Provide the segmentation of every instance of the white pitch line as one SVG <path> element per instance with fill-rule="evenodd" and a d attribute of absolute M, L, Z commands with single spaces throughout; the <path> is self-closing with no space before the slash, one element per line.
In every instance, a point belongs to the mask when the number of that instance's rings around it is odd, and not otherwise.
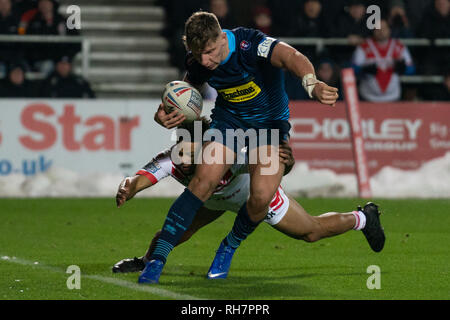
<path fill-rule="evenodd" d="M 206 300 L 200 298 L 184 294 L 180 294 L 164 289 L 150 286 L 146 285 L 141 285 L 124 280 L 119 279 L 115 278 L 102 276 L 98 275 L 91 275 L 81 274 L 82 278 L 86 278 L 123 287 L 134 290 L 139 291 L 147 292 L 153 294 L 163 297 L 179 300 Z M 15 257 L 11 257 L 4 255 L 0 255 L 0 261 L 14 263 L 22 265 L 38 267 L 39 268 L 58 273 L 66 273 L 66 270 L 57 267 L 45 265 L 38 262 L 35 262 Z"/>

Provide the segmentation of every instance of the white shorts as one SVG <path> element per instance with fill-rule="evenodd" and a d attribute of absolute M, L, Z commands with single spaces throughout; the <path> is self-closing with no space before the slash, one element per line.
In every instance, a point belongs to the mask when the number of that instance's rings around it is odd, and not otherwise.
<path fill-rule="evenodd" d="M 271 225 L 275 225 L 279 223 L 288 211 L 289 207 L 289 199 L 285 193 L 281 186 L 279 186 L 277 191 L 273 198 L 271 203 L 269 206 L 269 211 L 264 221 Z"/>
<path fill-rule="evenodd" d="M 249 188 L 250 182 L 250 178 L 249 174 L 241 174 L 234 179 L 228 186 L 219 192 L 212 195 L 212 197 L 205 202 L 204 206 L 211 210 L 221 210 L 232 211 L 237 213 L 242 206 L 248 199 L 250 192 Z M 271 202 L 268 213 L 264 220 L 271 225 L 275 225 L 280 222 L 288 210 L 289 206 L 289 199 L 280 186 L 279 187 Z"/>

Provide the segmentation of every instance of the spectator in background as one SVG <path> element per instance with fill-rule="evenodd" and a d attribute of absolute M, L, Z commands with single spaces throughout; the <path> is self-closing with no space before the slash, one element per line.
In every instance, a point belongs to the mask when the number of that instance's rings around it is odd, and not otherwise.
<path fill-rule="evenodd" d="M 254 8 L 252 16 L 252 21 L 251 28 L 257 29 L 268 35 L 272 35 L 272 18 L 270 9 L 265 6 L 261 5 Z"/>
<path fill-rule="evenodd" d="M 422 19 L 423 14 L 430 5 L 434 0 L 408 0 L 404 1 L 404 5 L 410 25 L 410 28 L 417 37 L 417 31 Z M 391 0 L 391 5 L 392 7 L 397 0 Z"/>
<path fill-rule="evenodd" d="M 372 38 L 369 38 L 355 50 L 352 61 L 355 72 L 360 78 L 359 92 L 362 98 L 367 101 L 380 102 L 395 101 L 401 98 L 401 87 L 399 75 L 406 74 L 412 74 L 416 71 L 409 51 L 399 40 L 391 38 L 390 29 L 387 20 L 381 18 L 381 29 L 374 29 Z"/>
<path fill-rule="evenodd" d="M 36 35 L 58 35 L 62 36 L 67 35 L 79 35 L 78 31 L 75 29 L 69 30 L 66 25 L 66 19 L 57 12 L 54 1 L 50 0 L 38 0 L 38 11 L 29 22 L 26 32 L 27 34 Z M 64 55 L 74 56 L 80 49 L 79 44 L 70 44 L 66 43 L 56 44 L 43 44 L 39 44 L 39 50 L 34 50 L 29 54 L 29 58 L 32 62 L 34 68 L 38 71 L 48 74 L 52 72 L 54 68 L 53 60 L 59 56 Z"/>
<path fill-rule="evenodd" d="M 432 4 L 424 14 L 422 18 L 422 22 L 418 31 L 418 35 L 422 37 L 433 39 L 438 38 L 450 38 L 450 0 L 435 0 Z"/>
<path fill-rule="evenodd" d="M 440 38 L 450 38 L 450 0 L 434 0 L 423 16 L 421 25 L 418 31 L 418 36 L 431 39 Z M 420 71 L 424 74 L 443 74 L 443 70 L 442 66 L 446 66 L 450 65 L 450 57 L 448 47 L 438 47 L 433 46 L 427 48 L 427 51 L 424 55 L 422 62 Z"/>
<path fill-rule="evenodd" d="M 286 14 L 295 17 L 291 24 L 286 36 L 297 37 L 313 38 L 316 37 L 321 38 L 330 36 L 328 25 L 328 21 L 322 14 L 322 3 L 318 0 L 305 0 L 301 8 L 301 12 L 297 14 L 294 12 L 289 12 Z M 316 47 L 309 45 L 299 45 L 294 47 L 301 51 L 313 64 L 317 64 L 316 57 Z"/>
<path fill-rule="evenodd" d="M 232 13 L 230 12 L 230 8 L 227 0 L 210 0 L 209 4 L 210 12 L 214 13 L 217 17 L 221 26 L 226 29 L 231 29 L 236 28 L 237 24 Z"/>
<path fill-rule="evenodd" d="M 18 27 L 19 21 L 19 16 L 13 9 L 12 5 L 11 0 L 0 0 L 0 34 L 17 34 Z M 17 48 L 18 47 L 16 43 L 10 43 L 0 42 L 0 78 L 4 77 L 5 75 L 8 62 L 12 60 L 16 56 Z"/>
<path fill-rule="evenodd" d="M 28 98 L 36 96 L 36 86 L 31 82 L 25 78 L 26 67 L 24 62 L 16 62 L 11 64 L 8 68 L 7 77 L 0 82 L 0 97 L 9 98 Z"/>
<path fill-rule="evenodd" d="M 19 12 L 20 16 L 20 21 L 18 33 L 22 35 L 25 34 L 29 23 L 38 12 L 38 1 L 40 0 L 15 0 L 15 5 Z"/>
<path fill-rule="evenodd" d="M 349 41 L 352 45 L 357 45 L 362 43 L 364 39 L 370 36 L 370 31 L 367 27 L 366 22 L 366 6 L 364 0 L 349 0 L 348 4 L 345 8 L 345 12 L 337 18 L 336 23 L 336 27 L 332 32 L 333 36 L 338 37 L 347 37 Z"/>
<path fill-rule="evenodd" d="M 169 40 L 170 63 L 179 69 L 184 71 L 185 67 L 184 62 L 186 51 L 183 43 L 181 39 L 184 33 L 184 23 L 193 12 L 206 8 L 208 2 L 204 0 L 191 0 L 187 1 L 169 0 L 163 0 L 158 3 L 165 8 L 166 15 L 165 16 L 165 28 L 162 32 L 165 37 Z"/>
<path fill-rule="evenodd" d="M 37 12 L 31 20 L 26 31 L 27 34 L 52 35 L 64 35 L 69 34 L 73 31 L 67 29 L 66 25 L 66 21 L 64 17 L 57 12 L 55 4 L 52 0 L 39 0 L 38 3 Z"/>
<path fill-rule="evenodd" d="M 339 69 L 335 62 L 328 58 L 324 58 L 320 60 L 320 61 L 317 67 L 316 74 L 318 79 L 326 83 L 331 86 L 338 88 L 339 92 L 341 92 L 340 79 Z M 338 100 L 342 100 L 344 95 L 340 94 Z"/>
<path fill-rule="evenodd" d="M 290 36 L 299 37 L 329 37 L 329 30 L 328 25 L 329 21 L 323 17 L 322 12 L 322 6 L 321 1 L 317 0 L 305 0 L 302 12 L 294 17 L 296 17 L 291 28 Z"/>
<path fill-rule="evenodd" d="M 18 28 L 20 17 L 13 9 L 11 0 L 0 0 L 0 34 L 18 34 Z"/>
<path fill-rule="evenodd" d="M 42 97 L 55 98 L 95 98 L 95 95 L 87 81 L 82 77 L 73 73 L 72 72 L 72 65 L 70 57 L 64 56 L 57 60 L 55 71 L 47 78 L 43 82 L 41 88 L 41 93 Z"/>
<path fill-rule="evenodd" d="M 394 38 L 413 38 L 414 36 L 412 29 L 410 28 L 410 24 L 404 7 L 403 0 L 393 0 L 390 8 L 388 21 L 391 28 L 391 36 Z"/>

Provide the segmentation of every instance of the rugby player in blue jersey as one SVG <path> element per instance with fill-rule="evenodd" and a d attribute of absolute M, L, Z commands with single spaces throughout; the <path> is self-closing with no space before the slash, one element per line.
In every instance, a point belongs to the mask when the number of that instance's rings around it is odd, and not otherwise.
<path fill-rule="evenodd" d="M 211 116 L 211 128 L 216 129 L 210 138 L 210 142 L 203 147 L 206 157 L 196 168 L 195 174 L 188 186 L 173 204 L 170 209 L 151 257 L 138 281 L 142 283 L 157 283 L 168 255 L 191 224 L 196 213 L 211 195 L 223 176 L 232 165 L 241 150 L 246 149 L 249 161 L 250 187 L 249 199 L 240 208 L 231 231 L 220 244 L 210 270 L 212 274 L 227 273 L 234 253 L 240 242 L 253 232 L 266 215 L 271 201 L 279 186 L 285 169 L 278 156 L 278 146 L 281 141 L 288 140 L 290 128 L 288 98 L 284 88 L 283 69 L 287 69 L 302 80 L 302 84 L 308 95 L 323 104 L 334 106 L 338 95 L 337 90 L 316 79 L 313 65 L 305 56 L 290 46 L 253 29 L 239 28 L 231 30 L 222 30 L 215 15 L 203 11 L 194 13 L 185 23 L 185 44 L 189 51 L 186 62 L 187 72 L 184 80 L 198 87 L 206 82 L 219 93 Z M 168 128 L 178 125 L 184 120 L 182 116 L 171 114 L 167 116 L 161 106 L 154 118 L 157 122 Z M 376 246 L 381 247 L 384 242 L 384 234 L 378 219 L 378 210 L 374 211 L 374 232 L 367 233 L 369 243 L 377 242 Z M 242 140 L 236 137 L 238 128 L 251 134 Z"/>

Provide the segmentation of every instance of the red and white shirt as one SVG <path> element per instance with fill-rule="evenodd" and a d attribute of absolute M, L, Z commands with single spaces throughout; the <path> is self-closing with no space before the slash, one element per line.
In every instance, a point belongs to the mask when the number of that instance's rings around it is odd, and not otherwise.
<path fill-rule="evenodd" d="M 226 172 L 213 194 L 204 204 L 205 207 L 212 210 L 229 210 L 237 213 L 241 207 L 247 200 L 250 193 L 250 176 L 248 173 L 248 168 L 246 164 L 233 164 L 231 168 Z M 153 185 L 170 176 L 187 187 L 193 175 L 188 176 L 178 169 L 171 159 L 171 150 L 169 149 L 160 153 L 135 174 L 147 177 L 151 181 Z M 265 221 L 272 225 L 276 224 L 283 218 L 289 207 L 289 199 L 280 186 L 277 191 L 269 207 L 269 211 Z"/>
<path fill-rule="evenodd" d="M 376 75 L 370 74 L 366 74 L 361 78 L 359 91 L 362 97 L 369 101 L 379 102 L 394 101 L 400 99 L 401 95 L 401 87 L 399 75 L 394 72 L 394 66 L 396 61 L 403 60 L 407 66 L 412 65 L 413 63 L 409 50 L 397 39 L 390 38 L 385 44 L 381 44 L 371 39 L 369 39 L 359 46 L 354 53 L 352 61 L 354 65 L 362 67 L 376 63 L 377 71 Z"/>

